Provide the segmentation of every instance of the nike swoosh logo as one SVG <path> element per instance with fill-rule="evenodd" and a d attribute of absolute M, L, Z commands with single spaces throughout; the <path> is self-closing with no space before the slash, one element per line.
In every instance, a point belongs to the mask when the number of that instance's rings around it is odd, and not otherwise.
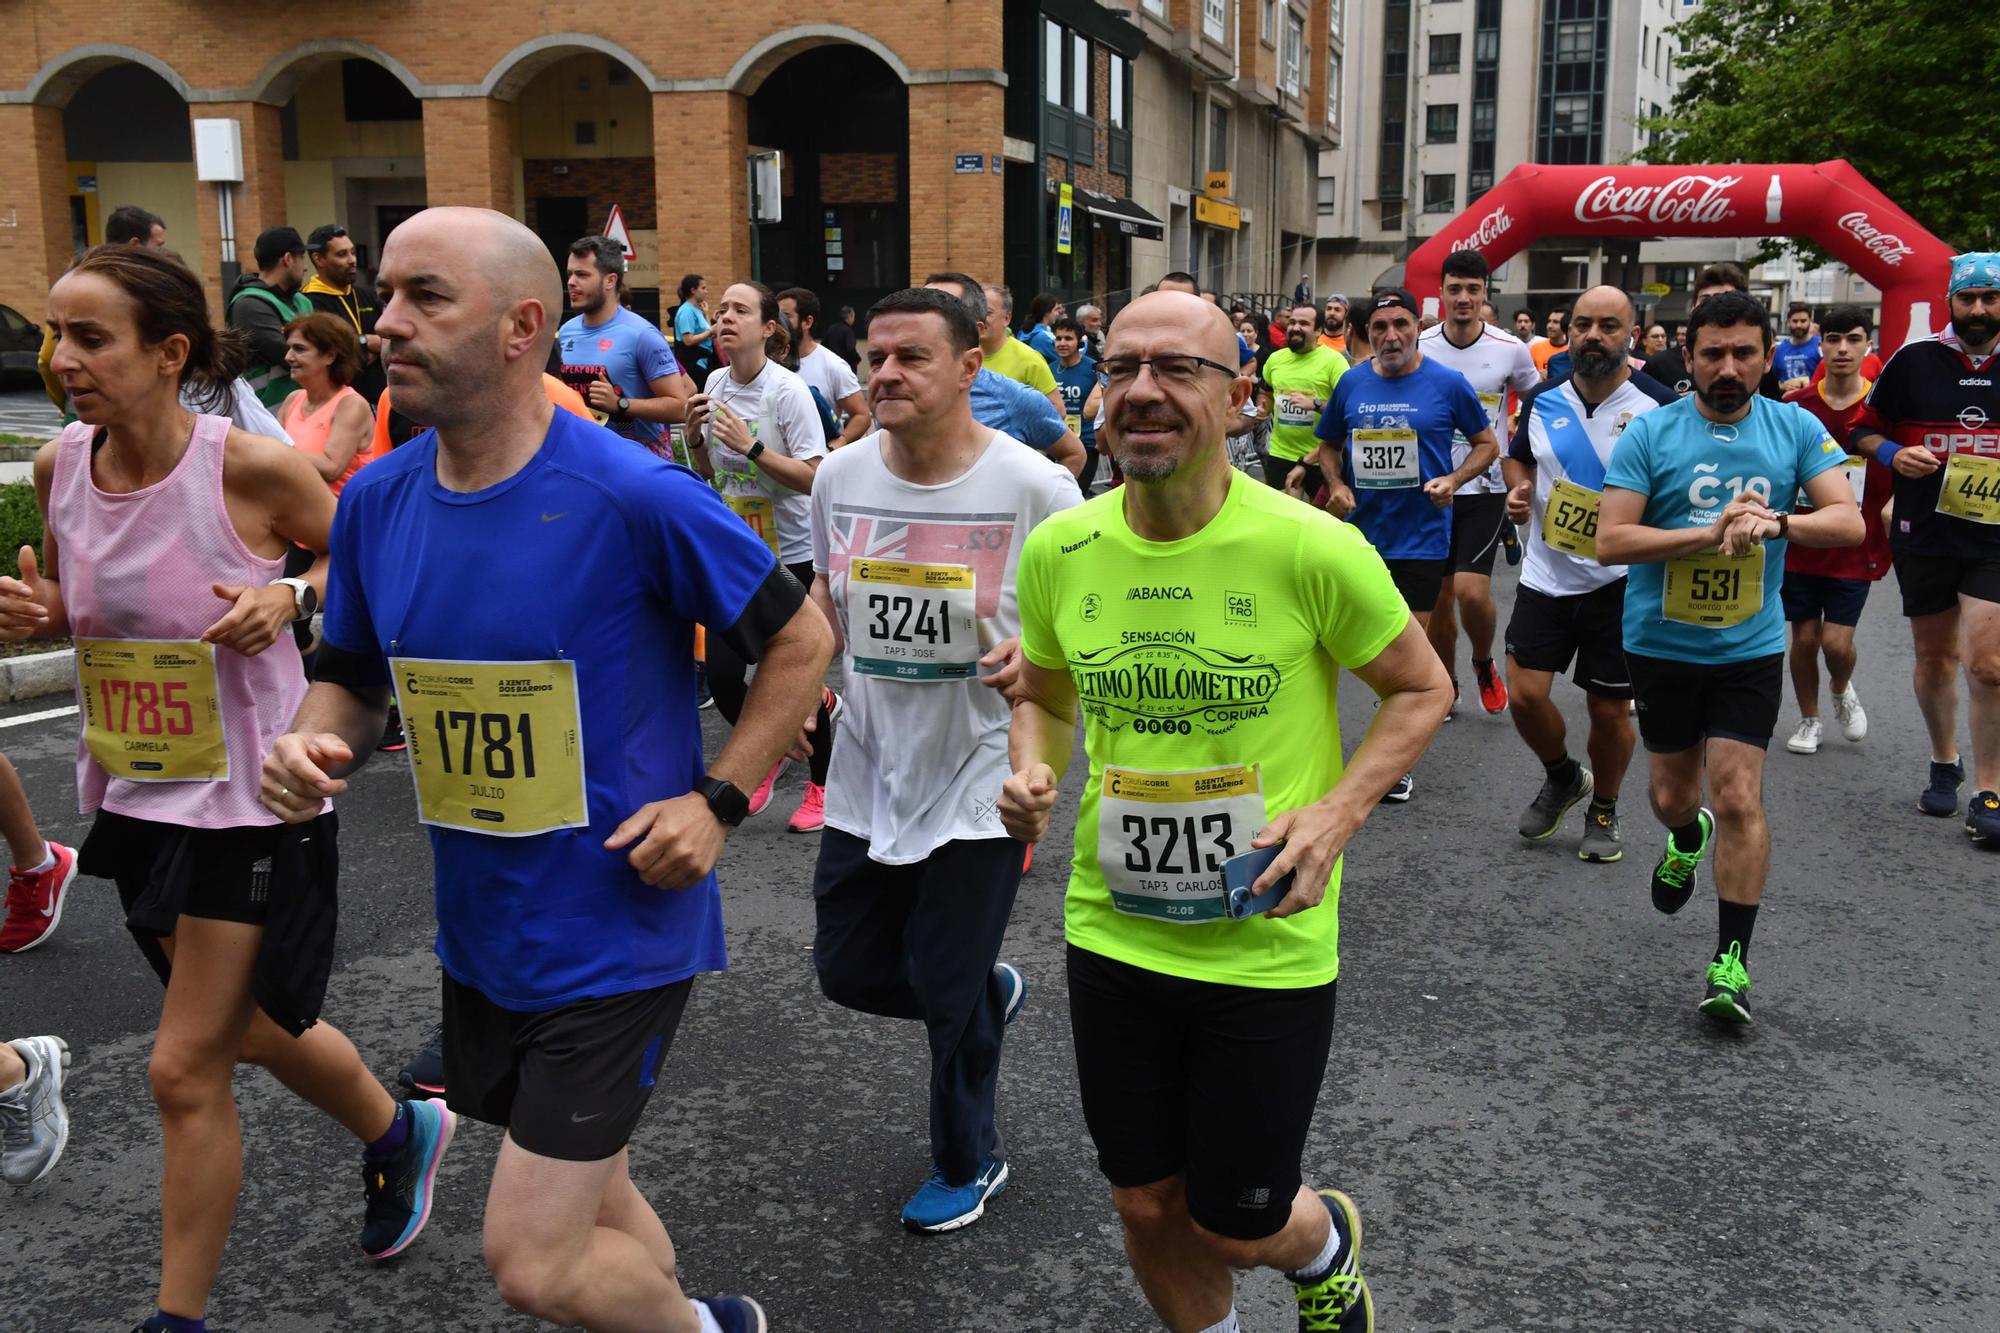
<path fill-rule="evenodd" d="M 542 513 L 541 517 L 541 521 L 547 523 L 555 521 L 565 516 L 568 511 L 562 511 L 555 514 Z"/>
<path fill-rule="evenodd" d="M 573 1112 L 570 1118 L 572 1123 L 579 1124 L 586 1123 L 602 1116 L 603 1112 L 592 1113 L 591 1115 L 580 1115 Z"/>

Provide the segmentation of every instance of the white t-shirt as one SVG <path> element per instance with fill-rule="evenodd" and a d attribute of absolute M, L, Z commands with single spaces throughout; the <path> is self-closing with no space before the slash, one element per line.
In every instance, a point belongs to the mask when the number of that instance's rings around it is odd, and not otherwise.
<path fill-rule="evenodd" d="M 949 840 L 1004 838 L 996 803 L 1010 769 L 1006 743 L 1011 711 L 1002 695 L 982 682 L 975 659 L 1021 631 L 1015 579 L 1022 544 L 1036 523 L 1082 501 L 1069 471 L 997 430 L 976 463 L 953 482 L 925 486 L 901 480 L 882 461 L 882 432 L 876 431 L 829 456 L 817 475 L 811 501 L 814 569 L 826 579 L 843 636 L 844 708 L 831 759 L 826 802 L 827 825 L 868 842 L 870 859 L 892 866 L 918 862 Z"/>
<path fill-rule="evenodd" d="M 1523 396 L 1543 383 L 1526 345 L 1498 325 L 1483 325 L 1480 337 L 1468 347 L 1458 347 L 1445 336 L 1446 325 L 1441 323 L 1421 332 L 1418 349 L 1425 358 L 1433 358 L 1466 376 L 1479 398 L 1504 453 L 1507 430 L 1506 398 L 1509 387 Z M 1497 458 L 1485 472 L 1463 484 L 1456 493 L 1463 495 L 1505 493 Z M 1451 457 L 1454 469 L 1463 465 L 1472 447 L 1461 433 L 1454 432 Z"/>
<path fill-rule="evenodd" d="M 232 382 L 228 409 L 225 413 L 237 427 L 248 433 L 266 436 L 295 447 L 295 442 L 273 414 L 264 406 L 244 379 L 239 377 Z M 210 410 L 190 401 L 192 391 L 184 387 L 181 394 L 182 406 L 198 413 Z"/>
<path fill-rule="evenodd" d="M 811 353 L 800 358 L 798 374 L 810 387 L 817 389 L 837 418 L 842 418 L 840 401 L 860 391 L 859 380 L 845 361 L 832 353 L 822 344 L 816 344 Z"/>
<path fill-rule="evenodd" d="M 717 367 L 706 379 L 705 391 L 747 422 L 754 438 L 773 451 L 801 461 L 827 456 L 822 420 L 806 385 L 796 374 L 769 360 L 749 383 L 736 382 L 729 367 Z M 704 429 L 717 489 L 728 504 L 757 528 L 767 511 L 775 518 L 775 548 L 781 562 L 789 566 L 807 561 L 812 555 L 810 496 L 776 483 L 754 463 L 714 439 L 712 427 Z"/>

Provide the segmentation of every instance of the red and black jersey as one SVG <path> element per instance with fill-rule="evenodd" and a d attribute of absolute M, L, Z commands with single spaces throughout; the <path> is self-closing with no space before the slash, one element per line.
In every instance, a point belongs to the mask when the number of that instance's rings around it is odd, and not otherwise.
<path fill-rule="evenodd" d="M 1866 524 L 1866 536 L 1858 547 L 1810 548 L 1793 541 L 1787 548 L 1786 571 L 1844 579 L 1874 580 L 1882 578 L 1890 569 L 1889 541 L 1879 517 L 1890 499 L 1893 478 L 1889 470 L 1871 458 L 1865 463 L 1863 489 L 1857 500 Z M 1835 440 L 1845 443 L 1852 439 L 1854 424 L 1865 406 L 1869 385 L 1864 377 L 1862 398 L 1843 408 L 1835 408 L 1826 400 L 1822 382 L 1788 392 L 1784 401 L 1797 404 L 1817 418 Z M 1798 508 L 1807 509 L 1802 491 Z"/>
<path fill-rule="evenodd" d="M 1943 463 L 1954 453 L 2000 458 L 2000 353 L 1977 360 L 1968 355 L 1951 328 L 1937 339 L 1906 343 L 1889 358 L 1854 423 L 1853 443 L 1865 434 L 1882 434 L 1901 447 L 1924 447 Z M 1894 524 L 1891 541 L 1896 554 L 1976 559 L 2000 558 L 2000 525 L 1980 523 L 1936 511 L 1945 472 L 1942 468 L 1920 479 L 1894 474 Z"/>

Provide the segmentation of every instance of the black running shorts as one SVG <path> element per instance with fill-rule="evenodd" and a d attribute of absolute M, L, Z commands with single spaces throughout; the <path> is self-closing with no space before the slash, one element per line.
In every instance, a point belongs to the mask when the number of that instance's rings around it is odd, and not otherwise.
<path fill-rule="evenodd" d="M 1893 565 L 1901 591 L 1904 617 L 1911 618 L 1957 609 L 1961 595 L 1983 601 L 2000 603 L 2000 559 L 1965 559 L 1953 556 L 1894 555 Z"/>
<path fill-rule="evenodd" d="M 259 926 L 265 925 L 269 910 L 271 862 L 285 826 L 278 824 L 209 829 L 190 828 L 100 810 L 80 851 L 79 870 L 85 874 L 114 880 L 126 913 L 162 872 L 179 876 L 184 893 L 180 906 L 181 915 Z M 334 815 L 324 815 L 328 836 L 334 836 Z M 160 864 L 171 849 L 176 859 L 172 867 Z"/>
<path fill-rule="evenodd" d="M 1723 664 L 1702 664 L 1644 656 L 1627 651 L 1626 656 L 1636 698 L 1638 728 L 1646 749 L 1656 753 L 1681 753 L 1710 738 L 1734 740 L 1766 749 L 1775 730 L 1782 702 L 1783 653 Z"/>
<path fill-rule="evenodd" d="M 1452 573 L 1468 572 L 1490 577 L 1506 521 L 1506 495 L 1498 493 L 1461 493 L 1454 497 L 1451 513 L 1452 555 Z"/>
<path fill-rule="evenodd" d="M 1301 1181 L 1300 1161 L 1330 1051 L 1337 982 L 1304 989 L 1260 989 L 1196 981 L 1146 970 L 1070 945 L 1068 959 L 1071 1019 L 1083 1109 L 1104 1176 L 1116 1187 L 1131 1188 L 1183 1176 L 1191 1218 L 1207 1230 L 1242 1241 L 1273 1236 L 1285 1226 Z"/>
<path fill-rule="evenodd" d="M 1428 613 L 1434 611 L 1445 580 L 1451 574 L 1451 561 L 1448 557 L 1436 559 L 1385 559 L 1384 563 L 1396 588 L 1411 611 Z"/>
<path fill-rule="evenodd" d="M 447 1100 L 454 1112 L 506 1128 L 518 1146 L 541 1156 L 573 1161 L 599 1161 L 624 1149 L 649 1099 L 684 1010 L 692 978 L 659 988 L 577 1002 L 547 1011 L 523 1012 L 506 1009 L 446 974 L 443 981 L 443 1026 Z"/>
<path fill-rule="evenodd" d="M 1505 635 L 1506 651 L 1522 669 L 1560 674 L 1575 660 L 1574 683 L 1590 694 L 1613 699 L 1631 699 L 1633 690 L 1623 645 L 1622 611 L 1626 581 L 1622 579 L 1580 595 L 1555 596 L 1524 586 L 1518 588 Z"/>

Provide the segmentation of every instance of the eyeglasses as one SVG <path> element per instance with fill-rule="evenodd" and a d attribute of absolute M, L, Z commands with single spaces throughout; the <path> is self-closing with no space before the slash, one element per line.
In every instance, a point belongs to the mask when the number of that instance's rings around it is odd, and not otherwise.
<path fill-rule="evenodd" d="M 1151 366 L 1156 380 L 1162 384 L 1178 386 L 1192 385 L 1198 378 L 1202 368 L 1217 370 L 1233 380 L 1238 372 L 1233 368 L 1193 354 L 1163 354 L 1149 358 L 1121 356 L 1107 358 L 1099 363 L 1100 375 L 1106 384 L 1122 386 L 1134 383 L 1143 367 Z"/>

